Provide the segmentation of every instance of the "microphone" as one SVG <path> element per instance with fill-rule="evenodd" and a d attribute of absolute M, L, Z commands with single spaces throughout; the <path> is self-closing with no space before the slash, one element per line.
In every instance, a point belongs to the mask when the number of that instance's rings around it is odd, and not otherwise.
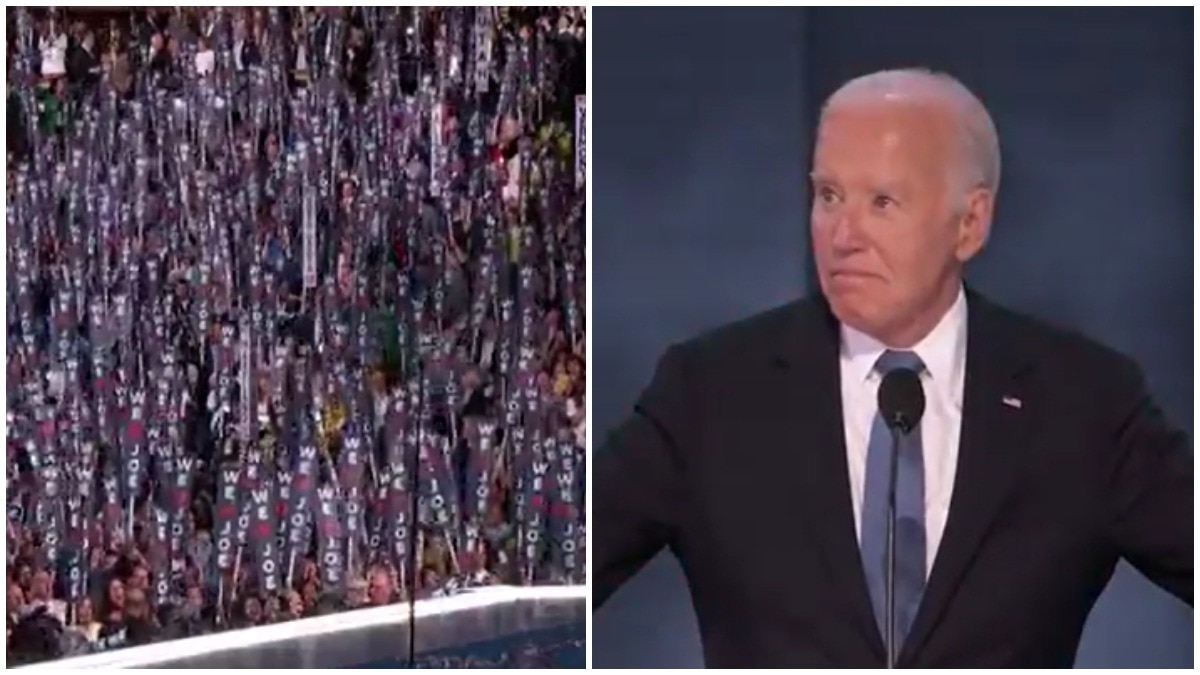
<path fill-rule="evenodd" d="M 892 436 L 892 452 L 889 459 L 889 473 L 887 511 L 885 597 L 885 643 L 888 669 L 895 668 L 898 654 L 896 639 L 895 583 L 896 559 L 895 542 L 896 518 L 896 495 L 898 456 L 901 437 L 908 434 L 919 424 L 925 409 L 925 397 L 918 373 L 908 368 L 897 368 L 887 373 L 882 380 L 877 397 L 879 411 Z"/>
<path fill-rule="evenodd" d="M 878 408 L 887 426 L 893 431 L 905 435 L 918 425 L 925 410 L 925 396 L 917 371 L 905 368 L 899 368 L 891 371 L 884 376 L 878 391 Z"/>

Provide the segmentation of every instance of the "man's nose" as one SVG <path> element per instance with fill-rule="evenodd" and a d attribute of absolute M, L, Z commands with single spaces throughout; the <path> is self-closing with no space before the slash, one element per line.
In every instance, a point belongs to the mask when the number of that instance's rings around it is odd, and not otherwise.
<path fill-rule="evenodd" d="M 846 203 L 835 216 L 833 224 L 832 243 L 836 252 L 850 252 L 860 249 L 864 246 L 863 225 L 863 218 L 860 209 L 850 203 Z"/>

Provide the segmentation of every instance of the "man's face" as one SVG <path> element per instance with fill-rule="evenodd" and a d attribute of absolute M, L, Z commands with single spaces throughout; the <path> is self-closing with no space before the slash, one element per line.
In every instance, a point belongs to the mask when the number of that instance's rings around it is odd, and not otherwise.
<path fill-rule="evenodd" d="M 208 559 L 212 547 L 211 536 L 208 532 L 201 532 L 197 534 L 195 549 L 197 556 L 203 559 Z"/>
<path fill-rule="evenodd" d="M 979 228 L 963 227 L 963 164 L 957 148 L 958 130 L 947 105 L 910 99 L 851 97 L 830 106 L 818 131 L 813 166 L 812 242 L 821 288 L 838 320 L 885 342 L 944 295 L 957 290 L 959 265 L 977 252 L 983 241 L 970 236 Z"/>
<path fill-rule="evenodd" d="M 519 137 L 521 132 L 520 127 L 520 123 L 513 117 L 509 116 L 505 116 L 500 123 L 499 132 L 499 143 L 506 144 L 515 140 Z"/>
<path fill-rule="evenodd" d="M 300 594 L 290 590 L 287 597 L 289 614 L 299 617 L 303 612 L 303 602 Z"/>
<path fill-rule="evenodd" d="M 24 605 L 24 594 L 19 584 L 15 583 L 8 584 L 7 603 L 10 613 L 18 612 Z"/>
<path fill-rule="evenodd" d="M 48 572 L 39 570 L 32 577 L 30 584 L 30 596 L 33 601 L 45 601 L 50 599 L 51 589 L 51 580 Z"/>
<path fill-rule="evenodd" d="M 130 588 L 145 590 L 149 587 L 149 573 L 146 567 L 138 566 L 133 572 L 129 582 Z"/>
<path fill-rule="evenodd" d="M 251 598 L 246 600 L 245 609 L 246 618 L 253 622 L 261 621 L 262 615 L 262 608 L 260 602 L 255 598 Z"/>
<path fill-rule="evenodd" d="M 382 605 L 386 604 L 390 601 L 391 593 L 391 581 L 386 572 L 380 571 L 376 571 L 371 577 L 368 592 L 369 601 L 373 605 Z"/>

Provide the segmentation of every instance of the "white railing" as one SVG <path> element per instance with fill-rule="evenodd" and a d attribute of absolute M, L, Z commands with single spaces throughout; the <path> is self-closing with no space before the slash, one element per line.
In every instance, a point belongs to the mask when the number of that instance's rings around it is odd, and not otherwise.
<path fill-rule="evenodd" d="M 408 625 L 411 610 L 406 602 L 384 606 L 339 612 L 327 615 L 162 642 L 46 662 L 19 668 L 23 671 L 54 671 L 78 668 L 139 668 L 234 649 L 241 649 L 301 638 L 338 633 L 384 624 Z M 418 600 L 411 611 L 416 618 L 440 616 L 523 600 L 586 598 L 586 585 L 532 587 L 496 586 L 469 589 L 451 597 Z"/>

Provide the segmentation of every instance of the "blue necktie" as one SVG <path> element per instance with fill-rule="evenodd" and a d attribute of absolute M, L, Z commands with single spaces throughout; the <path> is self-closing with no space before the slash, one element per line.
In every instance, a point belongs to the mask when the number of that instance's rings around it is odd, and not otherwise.
<path fill-rule="evenodd" d="M 895 594 L 896 626 L 895 630 L 896 648 L 899 653 L 915 617 L 926 582 L 926 539 L 924 501 L 924 470 L 920 429 L 920 424 L 909 433 L 900 437 L 897 468 L 895 545 L 896 551 Z M 886 636 L 885 602 L 887 570 L 887 524 L 890 459 L 893 446 L 892 434 L 877 411 L 873 419 L 868 448 L 861 525 L 861 553 L 873 607 L 881 635 Z M 925 365 L 914 352 L 888 351 L 881 355 L 874 368 L 881 376 L 900 367 L 921 373 Z"/>

